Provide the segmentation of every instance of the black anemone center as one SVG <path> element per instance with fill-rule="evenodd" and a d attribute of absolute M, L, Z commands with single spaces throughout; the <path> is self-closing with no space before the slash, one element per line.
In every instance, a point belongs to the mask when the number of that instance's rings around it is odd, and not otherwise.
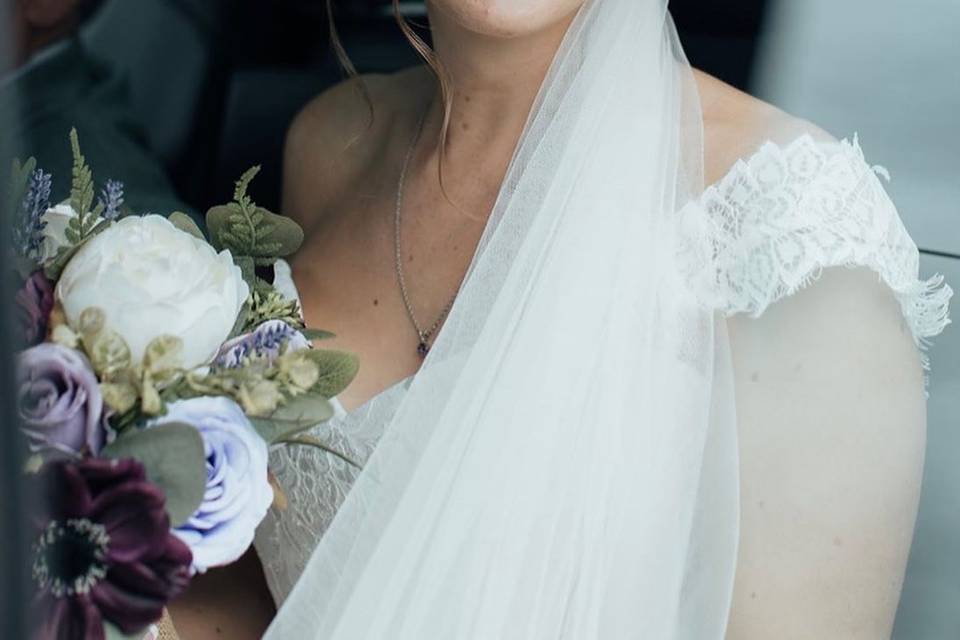
<path fill-rule="evenodd" d="M 46 588 L 57 597 L 86 593 L 106 575 L 105 559 L 109 538 L 104 527 L 85 519 L 72 519 L 64 521 L 51 521 L 38 540 L 33 569 L 34 578 L 42 588 Z"/>

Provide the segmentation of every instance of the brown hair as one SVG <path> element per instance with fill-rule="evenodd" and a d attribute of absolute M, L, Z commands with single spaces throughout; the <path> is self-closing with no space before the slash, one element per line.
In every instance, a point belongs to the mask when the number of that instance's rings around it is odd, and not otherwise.
<path fill-rule="evenodd" d="M 454 204 L 447 195 L 444 182 L 443 169 L 445 150 L 451 116 L 453 93 L 449 77 L 433 49 L 419 36 L 401 12 L 399 0 L 393 0 L 393 13 L 399 28 L 413 48 L 423 59 L 435 76 L 439 85 L 444 108 L 444 113 L 440 137 L 438 172 L 441 190 L 447 200 Z M 344 71 L 348 77 L 357 79 L 360 89 L 367 104 L 370 115 L 370 124 L 372 124 L 374 113 L 374 107 L 366 86 L 349 57 L 339 36 L 335 23 L 333 9 L 333 0 L 326 0 L 331 46 Z"/>

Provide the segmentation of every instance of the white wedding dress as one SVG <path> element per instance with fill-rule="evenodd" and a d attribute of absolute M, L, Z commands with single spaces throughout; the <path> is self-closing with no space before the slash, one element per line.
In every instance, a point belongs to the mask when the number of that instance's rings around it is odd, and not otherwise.
<path fill-rule="evenodd" d="M 720 182 L 706 189 L 701 197 L 681 208 L 681 260 L 689 285 L 725 315 L 744 314 L 758 316 L 773 303 L 815 282 L 825 267 L 866 267 L 876 272 L 895 294 L 916 341 L 921 347 L 946 324 L 950 291 L 937 277 L 925 281 L 918 278 L 918 252 L 877 176 L 886 174 L 881 168 L 868 165 L 857 141 L 820 142 L 805 134 L 786 146 L 767 142 L 748 159 L 738 162 Z M 257 532 L 256 545 L 270 588 L 278 606 L 287 598 L 359 472 L 340 459 L 310 447 L 282 447 L 271 452 L 271 468 L 287 497 L 285 509 L 272 508 Z M 336 402 L 337 416 L 311 433 L 362 463 L 370 456 L 410 385 L 410 378 L 394 385 L 349 413 Z M 276 272 L 279 285 L 295 295 L 288 265 L 280 263 Z"/>

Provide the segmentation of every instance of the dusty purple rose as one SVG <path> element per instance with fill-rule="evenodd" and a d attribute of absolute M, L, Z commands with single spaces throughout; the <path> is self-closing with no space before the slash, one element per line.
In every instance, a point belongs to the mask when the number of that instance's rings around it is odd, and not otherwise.
<path fill-rule="evenodd" d="M 281 320 L 269 320 L 257 326 L 252 332 L 238 336 L 224 343 L 214 361 L 214 366 L 222 368 L 234 368 L 239 366 L 249 359 L 262 358 L 272 361 L 284 353 L 310 347 L 310 342 L 302 333 Z"/>
<path fill-rule="evenodd" d="M 147 479 L 142 464 L 135 460 L 86 459 L 79 461 L 56 461 L 46 464 L 39 474 L 46 497 L 35 518 L 39 531 L 33 562 L 33 577 L 38 589 L 30 608 L 35 621 L 33 640 L 105 639 L 104 621 L 108 621 L 127 634 L 138 632 L 160 618 L 165 605 L 184 591 L 189 581 L 190 549 L 171 532 L 163 491 Z"/>
<path fill-rule="evenodd" d="M 41 343 L 19 354 L 17 364 L 17 394 L 19 417 L 32 451 L 41 453 L 47 457 L 60 455 L 75 456 L 97 455 L 106 441 L 106 430 L 103 418 L 103 403 L 97 379 L 87 358 L 81 352 L 53 343 Z"/>
<path fill-rule="evenodd" d="M 54 306 L 53 283 L 47 279 L 43 272 L 38 270 L 29 277 L 15 296 L 17 321 L 20 326 L 23 343 L 29 346 L 36 344 L 44 339 L 48 330 L 50 314 Z"/>

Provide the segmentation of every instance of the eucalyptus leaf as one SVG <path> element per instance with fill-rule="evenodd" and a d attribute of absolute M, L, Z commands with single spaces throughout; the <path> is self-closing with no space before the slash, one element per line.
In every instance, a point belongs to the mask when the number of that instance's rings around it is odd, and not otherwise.
<path fill-rule="evenodd" d="M 290 255 L 298 249 L 303 240 L 303 231 L 295 222 L 256 205 L 248 193 L 249 185 L 261 169 L 258 165 L 245 172 L 236 183 L 233 203 L 210 208 L 205 219 L 215 247 L 230 249 L 234 256 L 247 256 L 253 258 L 258 266 L 271 266 L 276 258 Z"/>
<path fill-rule="evenodd" d="M 257 259 L 264 264 L 272 264 L 276 258 L 292 255 L 299 248 L 303 241 L 303 230 L 298 224 L 289 218 L 273 213 L 266 209 L 254 205 L 246 209 L 237 203 L 212 207 L 206 215 L 206 221 L 211 237 L 219 248 L 229 248 L 234 255 L 246 255 Z"/>
<path fill-rule="evenodd" d="M 273 444 L 287 438 L 292 437 L 310 429 L 318 424 L 330 419 L 334 414 L 333 406 L 327 398 L 315 393 L 307 393 L 291 399 L 267 416 L 263 417 L 251 417 L 250 420 L 260 436 L 269 444 Z"/>
<path fill-rule="evenodd" d="M 199 227 L 190 216 L 182 212 L 177 211 L 168 216 L 168 220 L 177 228 L 197 238 L 206 241 L 203 233 Z"/>
<path fill-rule="evenodd" d="M 107 621 L 104 622 L 105 640 L 141 640 L 145 637 L 147 630 L 146 628 L 140 631 L 130 635 L 125 634 L 116 627 Z"/>
<path fill-rule="evenodd" d="M 256 289 L 257 280 L 259 279 L 255 272 L 255 263 L 252 257 L 242 255 L 234 254 L 234 261 L 241 271 L 242 276 L 252 292 Z"/>
<path fill-rule="evenodd" d="M 312 387 L 311 391 L 318 393 L 328 398 L 334 397 L 343 391 L 355 377 L 359 369 L 359 362 L 356 356 L 349 353 L 331 350 L 312 349 L 303 351 L 318 365 L 320 373 L 318 382 Z"/>
<path fill-rule="evenodd" d="M 188 423 L 168 422 L 154 427 L 127 431 L 102 450 L 101 456 L 109 459 L 136 458 L 144 465 L 148 478 L 166 493 L 166 506 L 173 528 L 182 525 L 200 506 L 205 491 L 206 479 L 205 457 L 203 441 L 198 431 Z"/>
<path fill-rule="evenodd" d="M 317 329 L 307 328 L 301 331 L 301 332 L 307 339 L 312 341 L 317 340 L 325 340 L 335 338 L 336 334 L 328 331 Z"/>

